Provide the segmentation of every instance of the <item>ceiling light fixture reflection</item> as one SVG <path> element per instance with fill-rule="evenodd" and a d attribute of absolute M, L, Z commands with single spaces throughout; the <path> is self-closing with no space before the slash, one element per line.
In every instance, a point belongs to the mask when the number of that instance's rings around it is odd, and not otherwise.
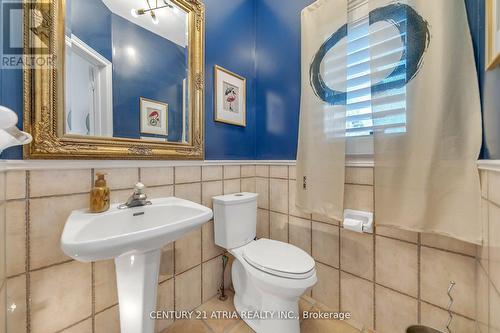
<path fill-rule="evenodd" d="M 174 8 L 171 4 L 166 1 L 168 0 L 162 0 L 163 4 L 164 5 L 160 5 L 158 4 L 159 0 L 155 0 L 155 5 L 153 8 L 151 5 L 150 0 L 146 0 L 148 7 L 148 8 L 135 9 L 134 7 L 131 11 L 131 13 L 132 17 L 136 18 L 147 13 L 150 13 L 152 20 L 153 24 L 159 24 L 159 20 L 155 12 L 157 10 L 165 8 Z"/>
<path fill-rule="evenodd" d="M 136 49 L 131 46 L 127 46 L 125 49 L 125 51 L 129 58 L 133 61 L 137 60 L 136 59 Z"/>
<path fill-rule="evenodd" d="M 152 22 L 157 25 L 158 23 L 159 25 L 159 21 L 154 11 L 151 11 Z"/>
<path fill-rule="evenodd" d="M 131 12 L 132 17 L 136 18 L 140 15 L 138 10 L 133 8 L 132 7 Z"/>

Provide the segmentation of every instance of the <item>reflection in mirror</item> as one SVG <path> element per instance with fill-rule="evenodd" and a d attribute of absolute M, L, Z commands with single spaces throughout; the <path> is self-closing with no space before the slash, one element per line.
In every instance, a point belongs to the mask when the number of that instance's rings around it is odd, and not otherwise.
<path fill-rule="evenodd" d="M 188 45 L 188 14 L 168 0 L 66 0 L 65 38 L 66 42 L 65 61 L 65 96 L 64 135 L 108 137 L 150 140 L 157 142 L 174 142 L 185 143 L 189 142 L 189 131 L 190 117 L 188 72 L 189 68 Z"/>

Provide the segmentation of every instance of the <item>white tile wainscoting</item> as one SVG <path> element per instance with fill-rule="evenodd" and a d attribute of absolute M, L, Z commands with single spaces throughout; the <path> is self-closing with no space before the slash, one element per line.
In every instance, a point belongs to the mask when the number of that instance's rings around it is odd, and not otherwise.
<path fill-rule="evenodd" d="M 447 317 L 445 309 L 448 301 L 446 290 L 450 280 L 456 281 L 453 332 L 473 332 L 476 328 L 476 318 L 481 333 L 492 332 L 499 328 L 498 317 L 490 314 L 500 312 L 500 256 L 499 252 L 500 206 L 500 168 L 481 165 L 486 246 L 478 247 L 447 238 L 379 227 L 374 234 L 358 234 L 342 229 L 338 221 L 301 212 L 295 206 L 295 161 L 288 161 L 9 161 L 0 163 L 1 169 L 6 169 L 5 198 L 7 245 L 7 304 L 16 304 L 16 310 L 7 312 L 8 332 L 118 332 L 116 285 L 113 262 L 78 263 L 65 256 L 59 248 L 59 239 L 66 217 L 72 209 L 86 207 L 95 171 L 107 171 L 113 203 L 124 201 L 137 181 L 144 182 L 150 197 L 177 196 L 210 206 L 214 195 L 244 191 L 259 192 L 258 235 L 294 244 L 311 253 L 317 262 L 318 284 L 308 293 L 315 301 L 335 310 L 351 311 L 356 321 L 379 332 L 402 332 L 408 324 L 421 323 L 444 329 Z M 193 309 L 216 295 L 222 270 L 221 257 L 224 251 L 213 243 L 213 226 L 212 222 L 163 249 L 158 305 L 162 309 Z M 373 164 L 369 161 L 348 162 L 346 174 L 345 208 L 373 210 Z M 158 321 L 158 331 L 165 329 L 172 322 Z M 227 269 L 226 282 L 231 277 Z M 474 300 L 478 294 L 477 309 Z"/>

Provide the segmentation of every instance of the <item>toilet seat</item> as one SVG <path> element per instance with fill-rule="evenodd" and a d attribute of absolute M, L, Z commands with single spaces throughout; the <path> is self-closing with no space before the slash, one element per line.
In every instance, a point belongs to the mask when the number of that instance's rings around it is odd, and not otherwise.
<path fill-rule="evenodd" d="M 315 274 L 315 263 L 313 258 L 307 253 L 301 249 L 293 245 L 278 241 L 263 238 L 256 241 L 251 242 L 244 247 L 242 255 L 246 262 L 260 271 L 284 278 L 297 279 L 306 279 Z"/>

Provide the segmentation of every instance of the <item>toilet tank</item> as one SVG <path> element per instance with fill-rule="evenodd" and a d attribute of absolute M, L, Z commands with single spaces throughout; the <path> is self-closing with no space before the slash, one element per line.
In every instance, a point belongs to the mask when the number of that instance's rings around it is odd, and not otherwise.
<path fill-rule="evenodd" d="M 228 249 L 240 247 L 255 239 L 256 234 L 257 212 L 257 198 L 258 194 L 254 193 L 243 192 L 238 193 L 213 197 L 214 226 L 215 242 L 218 246 Z"/>

